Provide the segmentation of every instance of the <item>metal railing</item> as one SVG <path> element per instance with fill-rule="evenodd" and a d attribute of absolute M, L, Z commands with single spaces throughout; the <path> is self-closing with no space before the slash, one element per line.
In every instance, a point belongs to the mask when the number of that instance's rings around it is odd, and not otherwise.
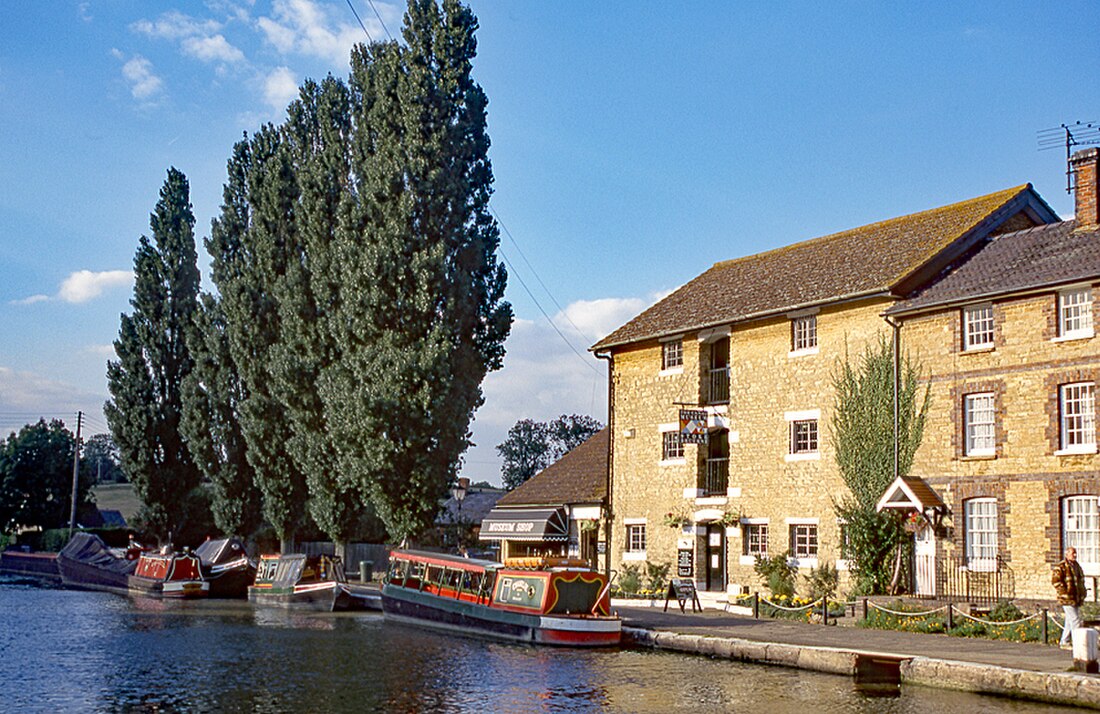
<path fill-rule="evenodd" d="M 703 490 L 706 495 L 719 495 L 726 496 L 729 478 L 729 461 L 727 456 L 723 458 L 709 458 L 706 462 L 706 466 L 705 479 L 703 485 Z"/>
<path fill-rule="evenodd" d="M 941 559 L 938 577 L 940 597 L 944 599 L 980 603 L 991 603 L 1015 598 L 1015 586 L 1014 573 L 1000 555 L 993 559 L 978 561 L 971 560 L 965 556 L 948 556 Z"/>
<path fill-rule="evenodd" d="M 710 404 L 729 403 L 729 398 L 730 386 L 729 367 L 723 367 L 709 370 L 708 403 Z"/>

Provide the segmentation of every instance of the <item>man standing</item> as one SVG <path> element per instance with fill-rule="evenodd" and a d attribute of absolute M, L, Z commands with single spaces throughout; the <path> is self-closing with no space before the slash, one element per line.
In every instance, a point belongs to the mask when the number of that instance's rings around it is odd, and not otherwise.
<path fill-rule="evenodd" d="M 1052 575 L 1052 583 L 1057 593 L 1058 602 L 1063 606 L 1065 617 L 1065 624 L 1060 644 L 1064 649 L 1071 646 L 1071 637 L 1073 630 L 1081 626 L 1080 607 L 1086 598 L 1086 588 L 1083 571 L 1077 560 L 1077 551 L 1073 546 L 1066 549 L 1064 559 L 1055 566 Z"/>

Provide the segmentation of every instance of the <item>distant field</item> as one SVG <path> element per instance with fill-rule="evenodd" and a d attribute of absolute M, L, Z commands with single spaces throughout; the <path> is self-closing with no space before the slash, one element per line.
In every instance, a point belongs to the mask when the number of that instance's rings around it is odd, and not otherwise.
<path fill-rule="evenodd" d="M 93 492 L 95 496 L 97 507 L 101 510 L 119 510 L 129 524 L 140 508 L 141 503 L 134 493 L 131 484 L 108 484 L 94 487 Z"/>

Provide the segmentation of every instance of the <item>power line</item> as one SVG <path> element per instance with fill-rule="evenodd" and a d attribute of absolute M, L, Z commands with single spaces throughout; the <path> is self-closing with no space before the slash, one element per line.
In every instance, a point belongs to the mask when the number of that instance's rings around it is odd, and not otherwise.
<path fill-rule="evenodd" d="M 391 40 L 393 40 L 393 37 L 389 31 L 377 9 L 373 0 L 367 0 L 379 22 L 383 28 L 387 36 Z"/>
<path fill-rule="evenodd" d="M 369 32 L 366 28 L 360 17 L 352 4 L 351 0 L 346 0 L 348 6 L 355 18 L 367 37 L 369 42 L 373 43 L 374 42 Z"/>

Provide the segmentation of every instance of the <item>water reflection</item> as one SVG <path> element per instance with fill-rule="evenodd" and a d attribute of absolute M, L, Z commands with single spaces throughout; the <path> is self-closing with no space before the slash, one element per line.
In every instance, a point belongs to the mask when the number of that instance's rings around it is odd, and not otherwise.
<path fill-rule="evenodd" d="M 332 711 L 459 712 L 686 712 L 739 710 L 751 705 L 769 712 L 924 714 L 928 711 L 1021 712 L 1052 711 L 1049 707 L 919 688 L 904 688 L 888 699 L 865 695 L 847 678 L 649 651 L 592 651 L 538 648 L 444 635 L 428 630 L 384 624 L 378 614 L 333 614 L 254 609 L 245 603 L 138 601 L 108 594 L 39 589 L 0 580 L 0 678 L 8 684 L 1 708 L 6 711 L 95 711 L 296 712 Z"/>

